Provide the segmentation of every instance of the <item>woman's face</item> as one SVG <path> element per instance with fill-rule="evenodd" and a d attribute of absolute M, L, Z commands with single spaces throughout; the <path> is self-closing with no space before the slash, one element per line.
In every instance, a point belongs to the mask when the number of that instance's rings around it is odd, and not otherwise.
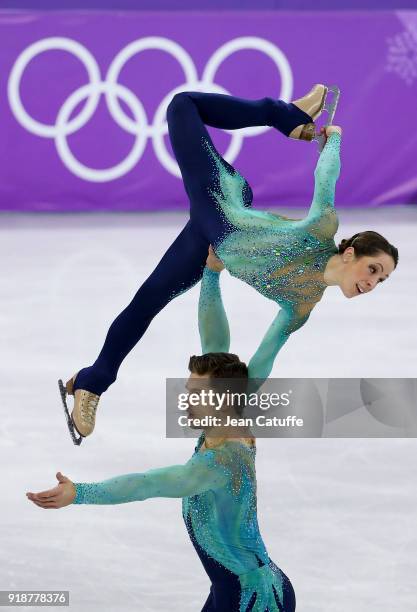
<path fill-rule="evenodd" d="M 344 266 L 344 270 L 340 286 L 345 297 L 350 298 L 370 292 L 380 283 L 385 281 L 394 270 L 394 261 L 392 257 L 386 253 L 382 252 L 374 256 L 363 256 L 356 259 L 353 247 L 348 247 L 342 255 L 342 259 Z"/>

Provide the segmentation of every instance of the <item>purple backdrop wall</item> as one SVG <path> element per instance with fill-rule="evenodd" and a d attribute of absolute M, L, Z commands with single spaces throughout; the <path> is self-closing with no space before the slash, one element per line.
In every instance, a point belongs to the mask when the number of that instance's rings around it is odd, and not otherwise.
<path fill-rule="evenodd" d="M 342 92 L 336 123 L 343 125 L 342 172 L 337 189 L 337 204 L 354 206 L 417 202 L 417 142 L 413 125 L 417 82 L 417 12 L 353 13 L 174 13 L 0 13 L 0 80 L 0 112 L 3 136 L 0 140 L 0 208 L 4 210 L 150 210 L 186 207 L 186 199 L 166 135 L 165 108 L 175 91 L 200 88 L 255 98 L 274 96 L 289 100 L 304 94 L 314 82 L 337 83 Z M 305 205 L 311 199 L 317 154 L 313 144 L 290 141 L 271 129 L 230 134 L 211 131 L 216 145 L 250 182 L 256 203 L 264 205 Z"/>
<path fill-rule="evenodd" d="M 71 10 L 85 9 L 108 10 L 228 10 L 309 10 L 313 11 L 320 10 L 396 10 L 417 8 L 417 0 L 270 0 L 60 0 L 58 9 Z M 44 10 L 48 9 L 57 10 L 57 0 L 0 0 L 0 7 L 35 10 Z"/>

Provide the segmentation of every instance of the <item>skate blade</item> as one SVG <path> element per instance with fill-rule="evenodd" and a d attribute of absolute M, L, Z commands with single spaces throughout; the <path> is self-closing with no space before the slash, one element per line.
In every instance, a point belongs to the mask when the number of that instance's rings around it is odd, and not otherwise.
<path fill-rule="evenodd" d="M 315 140 L 318 144 L 318 150 L 320 154 L 323 150 L 325 146 L 326 142 L 326 138 L 323 134 L 319 134 L 315 136 L 313 140 Z"/>
<path fill-rule="evenodd" d="M 316 128 L 318 133 L 322 127 L 326 127 L 332 125 L 335 114 L 340 96 L 340 90 L 338 86 L 334 85 L 327 88 L 327 89 L 324 107 L 323 106 L 323 111 L 327 111 L 328 115 L 326 123 Z M 319 153 L 321 153 L 325 145 L 327 140 L 325 135 L 317 133 L 313 140 L 317 142 L 318 148 Z M 328 101 L 328 95 L 331 91 L 333 95 L 331 101 Z"/>
<path fill-rule="evenodd" d="M 339 99 L 340 95 L 340 89 L 336 86 L 330 86 L 326 95 L 326 99 L 325 104 L 323 110 L 326 110 L 328 113 L 328 121 L 327 125 L 332 125 L 333 119 L 335 114 Z M 333 96 L 331 101 L 327 101 L 328 92 L 332 92 Z"/>
<path fill-rule="evenodd" d="M 63 405 L 66 418 L 67 424 L 73 443 L 78 446 L 81 444 L 83 438 L 81 435 L 77 437 L 74 424 L 70 415 L 66 401 L 67 391 L 61 379 L 59 379 L 58 384 L 61 397 Z"/>

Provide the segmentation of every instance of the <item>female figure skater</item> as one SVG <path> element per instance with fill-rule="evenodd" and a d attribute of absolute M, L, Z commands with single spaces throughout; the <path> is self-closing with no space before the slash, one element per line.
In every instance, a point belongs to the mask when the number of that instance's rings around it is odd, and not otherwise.
<path fill-rule="evenodd" d="M 88 483 L 74 483 L 60 472 L 56 475 L 59 483 L 55 488 L 35 494 L 31 492 L 26 494 L 31 501 L 42 508 L 59 508 L 72 504 L 117 504 L 144 500 L 155 497 L 183 497 L 183 517 L 192 542 L 211 581 L 210 593 L 202 612 L 295 612 L 294 590 L 288 578 L 270 559 L 260 533 L 257 518 L 256 476 L 255 471 L 255 441 L 248 428 L 226 425 L 227 419 L 240 417 L 240 408 L 224 404 L 219 411 L 213 406 L 193 401 L 187 416 L 191 422 L 206 416 L 219 418 L 222 422 L 215 427 L 206 427 L 199 439 L 193 455 L 187 463 L 139 473 L 126 474 L 100 482 Z M 225 353 L 209 353 L 202 356 L 191 356 L 189 363 L 190 376 L 187 383 L 188 392 L 196 394 L 213 389 L 219 391 L 224 380 L 236 379 L 236 389 L 244 393 L 247 382 L 247 367 L 237 356 Z M 181 609 L 180 601 L 173 608 Z"/>
<path fill-rule="evenodd" d="M 140 339 L 156 314 L 172 299 L 190 288 L 201 279 L 210 243 L 229 272 L 258 290 L 261 294 L 277 303 L 281 308 L 249 364 L 250 378 L 266 379 L 271 371 L 276 355 L 291 333 L 303 325 L 328 285 L 338 285 L 346 297 L 350 298 L 373 290 L 377 284 L 388 277 L 397 264 L 398 252 L 386 239 L 374 232 L 364 232 L 342 242 L 338 250 L 333 239 L 338 226 L 338 218 L 333 206 L 336 181 L 340 171 L 339 153 L 342 128 L 335 126 L 326 127 L 327 141 L 317 163 L 313 200 L 307 216 L 299 220 L 293 220 L 268 212 L 251 209 L 252 191 L 246 180 L 218 154 L 204 124 L 224 129 L 234 129 L 268 124 L 290 138 L 312 140 L 315 129 L 314 122 L 324 109 L 327 87 L 317 84 L 306 96 L 288 104 L 283 101 L 266 98 L 254 102 L 225 95 L 187 92 L 175 95 L 167 110 L 169 134 L 190 203 L 190 219 L 151 275 L 139 289 L 132 301 L 110 326 L 104 345 L 94 364 L 81 370 L 64 385 L 59 381 L 68 424 L 74 443 L 78 444 L 93 431 L 99 397 L 116 379 L 118 369 L 123 360 Z M 73 411 L 70 417 L 66 403 L 67 394 L 75 395 Z"/>

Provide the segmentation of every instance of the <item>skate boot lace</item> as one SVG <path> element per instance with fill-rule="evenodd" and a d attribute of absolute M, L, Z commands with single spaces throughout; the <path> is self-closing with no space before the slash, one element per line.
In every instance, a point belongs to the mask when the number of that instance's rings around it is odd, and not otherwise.
<path fill-rule="evenodd" d="M 99 396 L 89 393 L 84 399 L 81 406 L 81 412 L 83 420 L 90 425 L 94 425 L 95 415 L 99 399 Z"/>

